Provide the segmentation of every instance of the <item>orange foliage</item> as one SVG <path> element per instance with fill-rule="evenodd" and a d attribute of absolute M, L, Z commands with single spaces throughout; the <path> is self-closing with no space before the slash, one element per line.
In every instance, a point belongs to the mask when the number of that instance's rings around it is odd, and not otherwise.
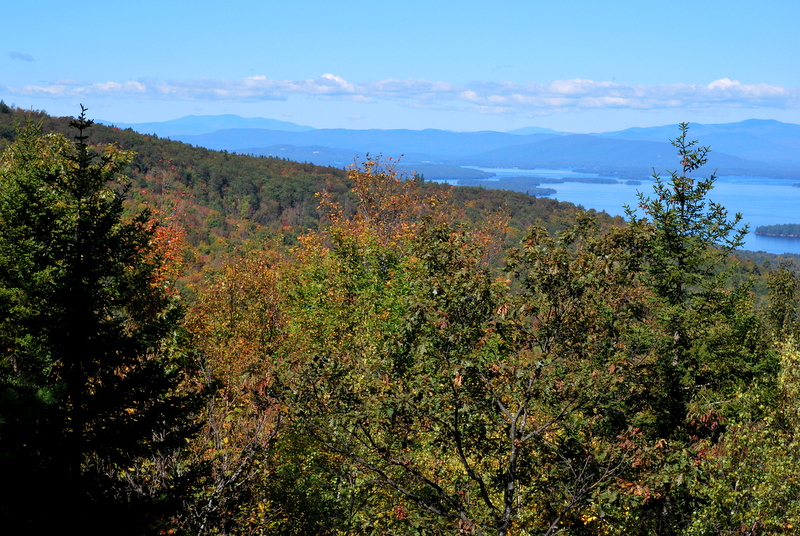
<path fill-rule="evenodd" d="M 341 205 L 332 201 L 327 193 L 320 194 L 321 199 L 320 208 L 324 210 L 334 229 L 343 230 L 347 228 L 352 232 L 370 229 L 384 245 L 397 244 L 405 241 L 411 237 L 416 223 L 425 217 L 443 219 L 449 216 L 448 204 L 449 192 L 427 193 L 422 190 L 420 183 L 405 176 L 397 167 L 397 161 L 390 158 L 385 159 L 367 155 L 366 160 L 358 165 L 352 165 L 348 172 L 348 177 L 352 182 L 352 192 L 356 195 L 358 203 L 355 217 L 348 220 L 344 216 L 344 211 Z"/>

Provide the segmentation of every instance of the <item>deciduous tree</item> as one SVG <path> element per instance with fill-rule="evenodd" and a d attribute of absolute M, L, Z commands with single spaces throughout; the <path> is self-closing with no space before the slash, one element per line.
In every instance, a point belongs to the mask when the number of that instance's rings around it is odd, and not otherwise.
<path fill-rule="evenodd" d="M 306 236 L 295 263 L 284 275 L 287 346 L 282 353 L 281 396 L 295 424 L 364 475 L 362 481 L 372 482 L 373 498 L 351 523 L 377 531 L 435 533 L 458 532 L 504 535 L 516 530 L 551 535 L 563 530 L 590 531 L 592 526 L 635 526 L 633 519 L 613 496 L 627 493 L 617 482 L 633 464 L 635 425 L 646 423 L 656 408 L 636 396 L 652 375 L 653 355 L 646 339 L 647 290 L 635 281 L 638 265 L 636 234 L 624 231 L 603 237 L 589 219 L 555 240 L 536 227 L 508 262 L 522 292 L 512 297 L 509 280 L 493 278 L 486 262 L 494 238 L 483 232 L 461 228 L 445 215 L 448 208 L 423 197 L 401 202 L 395 196 L 419 186 L 367 167 L 356 179 L 356 192 L 367 191 L 353 221 L 338 216 L 324 233 Z"/>

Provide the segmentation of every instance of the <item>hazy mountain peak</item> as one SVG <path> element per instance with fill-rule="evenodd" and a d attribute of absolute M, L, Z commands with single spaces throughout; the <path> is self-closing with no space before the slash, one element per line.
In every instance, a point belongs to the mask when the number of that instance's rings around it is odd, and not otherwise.
<path fill-rule="evenodd" d="M 139 133 L 154 134 L 163 137 L 206 134 L 226 129 L 237 129 L 242 128 L 263 129 L 292 132 L 303 132 L 315 129 L 311 127 L 300 125 L 290 122 L 259 117 L 247 118 L 232 114 L 222 115 L 191 115 L 171 120 L 159 122 L 131 123 L 119 123 L 103 120 L 98 120 L 99 123 L 116 126 L 120 128 L 131 128 Z"/>
<path fill-rule="evenodd" d="M 519 135 L 542 134 L 562 134 L 561 132 L 557 131 L 547 128 L 531 126 L 529 127 L 525 127 L 508 131 L 506 132 L 509 134 Z"/>

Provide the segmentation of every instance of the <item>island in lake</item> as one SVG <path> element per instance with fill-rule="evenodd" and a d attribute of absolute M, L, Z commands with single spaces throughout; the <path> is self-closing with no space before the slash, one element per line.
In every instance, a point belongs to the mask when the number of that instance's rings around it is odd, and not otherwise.
<path fill-rule="evenodd" d="M 796 238 L 800 238 L 800 224 L 780 224 L 776 225 L 756 226 L 755 233 L 757 235 L 775 237 Z"/>

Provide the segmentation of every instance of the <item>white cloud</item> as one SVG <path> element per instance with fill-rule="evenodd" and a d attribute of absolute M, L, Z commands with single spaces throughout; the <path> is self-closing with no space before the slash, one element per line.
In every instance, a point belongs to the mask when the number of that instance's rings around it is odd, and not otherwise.
<path fill-rule="evenodd" d="M 207 79 L 161 81 L 145 79 L 138 81 L 87 83 L 63 79 L 46 86 L 27 86 L 7 89 L 19 95 L 64 98 L 95 96 L 203 101 L 248 102 L 270 100 L 285 100 L 292 97 L 318 98 L 359 102 L 391 101 L 414 107 L 469 110 L 487 114 L 544 113 L 605 109 L 660 110 L 668 109 L 689 110 L 726 107 L 749 108 L 767 107 L 778 108 L 800 108 L 800 88 L 784 87 L 765 84 L 746 84 L 726 78 L 713 81 L 707 85 L 677 84 L 640 85 L 581 79 L 559 80 L 548 83 L 475 82 L 460 86 L 448 82 L 419 79 L 388 79 L 354 83 L 330 72 L 313 79 L 279 80 L 260 75 L 237 79 Z"/>
<path fill-rule="evenodd" d="M 493 83 L 473 84 L 471 90 L 463 94 L 466 99 L 476 103 L 491 104 L 498 102 L 514 102 L 526 108 L 553 108 L 574 111 L 582 109 L 621 108 L 646 110 L 669 109 L 694 109 L 721 105 L 741 107 L 774 107 L 778 108 L 795 107 L 800 103 L 800 89 L 762 84 L 748 85 L 725 78 L 706 85 L 672 84 L 650 85 L 616 84 L 612 82 L 577 79 L 557 81 L 547 84 L 531 84 L 524 86 L 508 84 L 502 86 Z"/>
<path fill-rule="evenodd" d="M 123 83 L 109 82 L 97 84 L 93 84 L 88 88 L 87 93 L 92 94 L 97 94 L 120 93 L 124 94 L 133 93 L 144 93 L 148 90 L 145 85 L 139 82 L 131 81 Z"/>
<path fill-rule="evenodd" d="M 24 95 L 46 96 L 53 97 L 65 97 L 70 96 L 68 90 L 67 86 L 60 84 L 54 84 L 47 86 L 25 86 L 19 89 L 9 88 L 12 93 L 18 93 Z"/>

